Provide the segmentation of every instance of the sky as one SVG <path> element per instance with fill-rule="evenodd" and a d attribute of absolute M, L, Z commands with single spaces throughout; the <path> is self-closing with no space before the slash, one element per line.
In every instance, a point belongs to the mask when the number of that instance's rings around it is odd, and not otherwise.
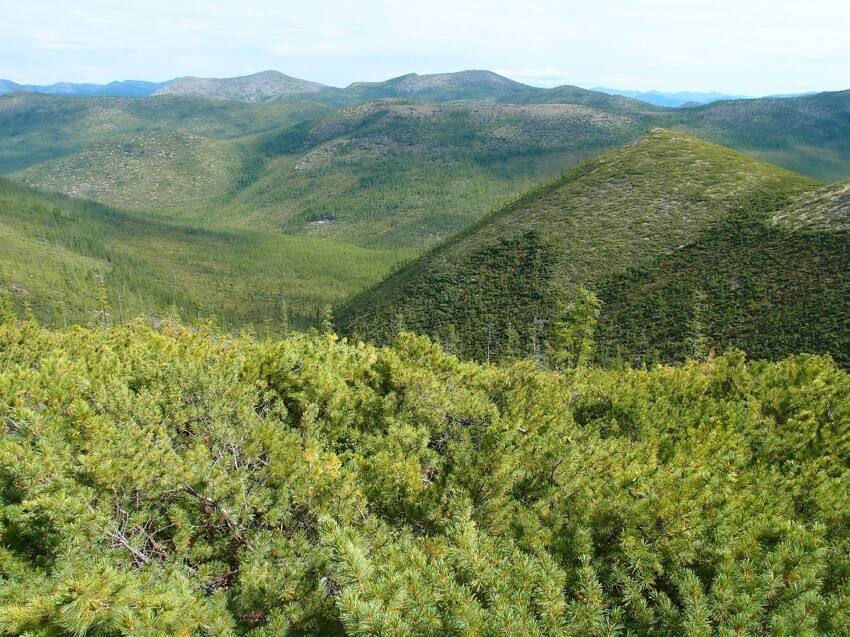
<path fill-rule="evenodd" d="M 752 96 L 850 88 L 850 15 L 845 0 L 781 1 L 773 0 L 712 0 L 697 3 L 684 0 L 521 0 L 356 1 L 340 0 L 242 0 L 238 2 L 195 0 L 0 0 L 0 78 L 24 84 L 48 84 L 60 81 L 101 83 L 128 79 L 163 81 L 181 76 L 232 77 L 270 70 L 339 87 L 355 81 L 380 81 L 408 73 L 432 73 L 484 68 L 535 86 L 573 85 L 624 90 L 709 91 Z"/>

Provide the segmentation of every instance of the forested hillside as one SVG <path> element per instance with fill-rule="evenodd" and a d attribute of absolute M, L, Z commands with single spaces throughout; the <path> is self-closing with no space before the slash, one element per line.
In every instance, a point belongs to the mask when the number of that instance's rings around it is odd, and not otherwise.
<path fill-rule="evenodd" d="M 148 132 L 177 132 L 215 139 L 231 139 L 291 125 L 320 116 L 331 109 L 319 105 L 301 102 L 278 102 L 266 104 L 247 104 L 171 96 L 143 98 L 104 97 L 90 98 L 49 96 L 24 93 L 15 93 L 0 96 L 0 174 L 4 175 L 40 162 L 64 156 L 125 135 Z"/>
<path fill-rule="evenodd" d="M 542 371 L 528 361 L 500 367 L 461 362 L 426 340 L 403 334 L 390 349 L 346 342 L 331 334 L 262 343 L 164 322 L 155 331 L 140 321 L 121 329 L 52 331 L 7 319 L 0 327 L 0 632 L 10 635 L 576 635 L 843 635 L 850 632 L 850 538 L 848 534 L 850 439 L 850 377 L 827 358 L 802 356 L 775 363 L 748 363 L 739 352 L 678 367 L 617 371 L 584 368 L 565 374 Z"/>
<path fill-rule="evenodd" d="M 850 233 L 846 224 L 850 216 L 850 206 L 835 195 L 847 188 L 826 188 L 803 196 L 780 209 L 773 219 L 737 214 L 702 237 L 648 268 L 632 270 L 617 276 L 600 287 L 599 296 L 603 304 L 597 338 L 599 342 L 598 359 L 606 364 L 628 362 L 681 361 L 732 345 L 760 358 L 777 358 L 792 352 L 830 352 L 841 366 L 850 370 L 850 254 Z M 817 201 L 828 211 L 831 200 L 834 221 L 817 209 Z"/>
<path fill-rule="evenodd" d="M 817 182 L 675 131 L 655 129 L 636 142 L 592 160 L 485 218 L 343 306 L 338 313 L 342 331 L 387 342 L 400 328 L 428 334 L 459 354 L 487 361 L 507 356 L 543 357 L 554 326 L 569 317 L 570 307 L 582 287 L 598 294 L 602 307 L 599 355 L 606 363 L 679 360 L 692 354 L 693 326 L 702 321 L 699 337 L 707 348 L 735 345 L 768 356 L 780 358 L 797 351 L 834 352 L 844 363 L 850 340 L 843 309 L 848 301 L 847 232 L 827 234 L 770 229 L 770 216 L 787 205 L 798 212 L 811 199 L 817 200 Z M 651 294 L 648 282 L 658 278 L 657 294 Z M 675 288 L 669 272 L 677 273 Z"/>
<path fill-rule="evenodd" d="M 237 140 L 216 140 L 204 135 L 168 133 L 131 133 L 16 172 L 12 177 L 36 187 L 90 197 L 104 203 L 199 224 L 280 231 L 341 239 L 368 247 L 421 249 L 470 223 L 514 195 L 582 160 L 638 136 L 648 123 L 641 115 L 612 113 L 592 107 L 568 104 L 519 106 L 478 103 L 432 104 L 384 99 L 341 109 L 324 117 Z"/>
<path fill-rule="evenodd" d="M 850 178 L 850 90 L 835 92 L 827 92 L 791 98 L 765 98 L 750 100 L 719 101 L 702 107 L 671 111 L 668 125 L 812 177 L 827 183 Z"/>
<path fill-rule="evenodd" d="M 206 208 L 218 197 L 229 194 L 235 186 L 234 177 L 242 169 L 244 154 L 237 143 L 174 131 L 135 133 L 114 137 L 59 159 L 29 167 L 12 175 L 16 181 L 39 189 L 97 201 L 106 205 L 132 211 L 144 211 L 174 218 L 181 208 Z"/>

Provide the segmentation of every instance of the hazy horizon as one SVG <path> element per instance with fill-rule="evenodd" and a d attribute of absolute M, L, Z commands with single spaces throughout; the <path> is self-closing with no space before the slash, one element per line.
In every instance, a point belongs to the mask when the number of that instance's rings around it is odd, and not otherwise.
<path fill-rule="evenodd" d="M 745 99 L 765 97 L 778 97 L 812 94 L 824 91 L 805 91 L 797 93 L 745 94 L 732 94 L 709 90 L 683 90 L 673 89 L 665 91 L 660 91 L 656 89 L 642 90 L 630 88 L 618 88 L 598 86 L 584 86 L 572 85 L 588 90 L 621 94 L 650 95 L 655 94 L 662 97 L 685 96 L 691 95 L 698 96 L 718 96 L 722 99 L 729 98 Z M 106 86 L 114 82 L 149 82 L 153 84 L 167 84 L 172 81 L 186 77 L 198 77 L 202 79 L 231 79 L 269 72 L 278 72 L 290 75 L 277 69 L 267 69 L 241 76 L 223 77 L 177 76 L 163 80 L 134 77 L 108 80 L 103 82 L 74 82 L 63 80 L 46 84 L 39 84 L 32 82 L 20 81 L 0 76 L 0 80 L 10 81 L 21 86 L 44 88 L 66 84 L 100 86 Z M 439 74 L 451 74 L 469 71 L 489 71 L 489 69 L 460 69 L 455 71 L 435 72 Z M 529 86 L 540 88 L 553 88 L 560 85 L 547 86 L 528 82 L 521 82 Z M 330 87 L 343 89 L 362 80 L 358 80 L 343 86 L 325 85 Z M 395 79 L 402 76 L 395 76 L 381 80 L 369 80 L 379 82 Z M 315 82 L 309 77 L 296 78 Z M 510 80 L 519 81 L 514 78 L 503 76 Z"/>
<path fill-rule="evenodd" d="M 200 76 L 175 76 L 167 79 L 154 79 L 137 77 L 117 78 L 101 82 L 90 82 L 86 81 L 76 82 L 65 80 L 43 84 L 3 77 L 0 80 L 10 81 L 23 86 L 30 86 L 47 87 L 64 84 L 104 86 L 114 82 L 129 82 L 133 81 L 148 82 L 155 84 L 165 84 L 184 77 L 202 77 Z M 265 69 L 265 70 L 238 76 L 204 77 L 200 79 L 231 79 L 259 74 L 266 72 L 278 72 L 293 77 L 284 71 L 277 69 Z M 652 89 L 645 92 L 663 94 L 692 93 L 707 94 L 720 93 L 716 91 L 707 90 L 703 91 L 684 91 L 672 90 L 663 92 Z M 588 90 L 620 90 L 630 92 L 644 92 L 629 88 L 615 89 L 610 87 L 594 86 L 581 86 Z M 435 74 L 451 74 L 469 71 L 490 71 L 490 69 L 459 69 L 448 71 L 439 71 Z M 368 80 L 379 82 L 391 80 L 410 74 L 416 74 L 415 70 L 400 76 L 387 77 L 382 80 Z M 333 88 L 345 88 L 351 84 L 360 82 L 364 80 L 355 80 L 355 82 L 344 85 L 326 85 Z M 527 82 L 521 82 L 526 85 L 541 88 L 554 88 Z M 308 77 L 298 77 L 303 80 L 316 81 Z M 502 76 L 515 81 L 519 81 L 512 77 Z"/>
<path fill-rule="evenodd" d="M 8 0 L 0 30 L 0 77 L 21 84 L 47 85 L 62 82 L 101 84 L 128 79 L 161 82 L 183 76 L 236 77 L 273 69 L 292 76 L 343 88 L 354 81 L 380 81 L 413 72 L 423 74 L 485 69 L 536 87 L 571 85 L 641 91 L 718 93 L 753 96 L 850 89 L 850 50 L 842 2 L 826 0 L 815 9 L 805 5 L 777 6 L 765 0 L 723 0 L 708 6 L 686 6 L 669 0 L 621 1 L 605 0 L 592 6 L 559 6 L 537 0 L 529 0 L 520 7 L 505 1 L 451 3 L 441 0 L 422 6 L 390 1 L 365 3 L 346 0 L 323 1 L 304 6 L 285 1 L 249 0 L 237 8 L 218 0 L 195 0 L 182 5 L 151 0 L 143 6 L 118 6 L 104 0 L 80 0 L 70 5 L 60 0 L 45 0 L 39 3 Z"/>

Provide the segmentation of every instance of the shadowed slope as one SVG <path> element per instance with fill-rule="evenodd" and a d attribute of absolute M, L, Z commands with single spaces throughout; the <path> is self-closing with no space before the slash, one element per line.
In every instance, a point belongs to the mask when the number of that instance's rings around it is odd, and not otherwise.
<path fill-rule="evenodd" d="M 846 184 L 824 188 L 800 195 L 772 215 L 736 214 L 688 245 L 652 265 L 615 276 L 599 289 L 604 308 L 597 335 L 600 359 L 609 362 L 624 361 L 633 363 L 680 360 L 733 346 L 744 350 L 753 357 L 775 359 L 791 353 L 830 353 L 844 368 L 850 368 L 850 250 L 850 209 Z"/>

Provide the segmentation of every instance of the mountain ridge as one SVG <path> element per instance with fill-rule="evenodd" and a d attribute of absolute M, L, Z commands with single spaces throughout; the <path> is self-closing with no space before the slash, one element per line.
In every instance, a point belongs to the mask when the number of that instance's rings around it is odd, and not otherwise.
<path fill-rule="evenodd" d="M 706 104 L 722 100 L 754 99 L 750 96 L 712 92 L 702 92 L 686 91 L 666 92 L 654 90 L 646 91 L 615 89 L 595 86 L 594 90 L 614 95 L 620 95 L 640 100 L 658 106 L 677 108 L 689 103 Z"/>
<path fill-rule="evenodd" d="M 343 88 L 335 87 L 288 76 L 275 70 L 231 78 L 205 78 L 191 77 L 177 78 L 156 91 L 155 95 L 167 94 L 252 102 L 285 99 L 302 99 L 337 107 L 384 98 L 406 98 L 440 102 L 464 100 L 489 101 L 504 103 L 555 103 L 565 95 L 581 103 L 606 101 L 608 94 L 569 85 L 552 88 L 536 87 L 521 83 L 488 70 L 466 70 L 454 72 L 427 74 L 411 73 L 377 82 L 356 81 Z M 646 103 L 632 100 L 636 104 L 649 108 Z"/>
<path fill-rule="evenodd" d="M 456 97 L 440 97 L 439 101 L 469 98 L 470 86 L 476 86 L 479 92 L 489 87 L 492 99 L 503 101 L 511 95 L 517 98 L 550 101 L 566 88 L 625 97 L 658 107 L 675 108 L 695 104 L 706 104 L 724 100 L 757 99 L 746 95 L 721 93 L 714 91 L 645 91 L 599 87 L 585 88 L 568 85 L 545 88 L 526 84 L 488 70 L 470 69 L 461 71 L 424 74 L 414 72 L 380 81 L 355 81 L 342 88 L 290 76 L 274 69 L 235 77 L 210 77 L 184 76 L 161 82 L 135 80 L 113 81 L 106 84 L 59 82 L 49 85 L 19 84 L 10 80 L 0 79 L 0 95 L 15 91 L 22 91 L 59 95 L 98 96 L 144 96 L 173 94 L 245 101 L 263 101 L 279 99 L 304 99 L 319 96 L 322 103 L 336 106 L 385 97 L 413 97 L 422 100 L 432 90 L 454 87 Z M 785 98 L 812 95 L 818 92 L 770 94 L 764 97 Z"/>
<path fill-rule="evenodd" d="M 257 102 L 281 99 L 303 98 L 340 90 L 322 84 L 289 76 L 277 71 L 269 70 L 253 74 L 232 78 L 202 78 L 191 76 L 181 77 L 167 83 L 155 92 L 153 96 L 172 95 L 179 95 L 252 102 Z"/>
<path fill-rule="evenodd" d="M 106 84 L 61 82 L 48 85 L 23 85 L 7 80 L 0 79 L 0 95 L 13 92 L 20 91 L 53 95 L 78 96 L 88 96 L 148 97 L 156 91 L 170 82 L 154 82 L 138 80 L 113 81 Z"/>

